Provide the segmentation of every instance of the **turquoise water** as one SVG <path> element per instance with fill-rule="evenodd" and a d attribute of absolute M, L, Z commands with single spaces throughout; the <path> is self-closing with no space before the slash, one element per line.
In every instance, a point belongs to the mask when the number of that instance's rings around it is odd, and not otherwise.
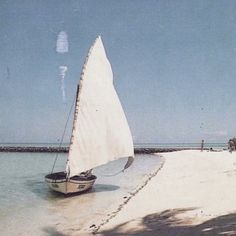
<path fill-rule="evenodd" d="M 198 143 L 143 143 L 135 144 L 135 147 L 148 148 L 199 148 L 201 147 L 201 143 L 200 142 Z M 227 143 L 204 143 L 204 147 L 207 148 L 223 149 L 227 149 L 228 145 Z"/>
<path fill-rule="evenodd" d="M 147 179 L 149 173 L 155 170 L 161 165 L 162 161 L 158 156 L 152 155 L 137 155 L 134 164 L 124 173 L 111 177 L 104 176 L 106 175 L 113 174 L 121 170 L 127 159 L 122 159 L 97 168 L 94 171 L 98 178 L 92 190 L 84 194 L 68 198 L 61 196 L 50 191 L 44 181 L 44 176 L 51 171 L 52 165 L 56 154 L 44 153 L 0 153 L 0 176 L 1 180 L 0 185 L 0 223 L 1 235 L 11 236 L 18 235 L 56 235 L 60 234 L 73 235 L 77 235 L 78 231 L 84 229 L 88 229 L 90 225 L 101 223 L 101 220 L 106 219 L 107 215 L 116 210 L 126 197 L 130 194 Z M 64 170 L 66 159 L 66 154 L 59 154 L 55 171 Z"/>

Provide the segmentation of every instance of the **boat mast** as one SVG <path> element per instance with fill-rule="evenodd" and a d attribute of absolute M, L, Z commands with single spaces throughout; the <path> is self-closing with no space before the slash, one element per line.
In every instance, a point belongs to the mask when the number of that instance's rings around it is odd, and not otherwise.
<path fill-rule="evenodd" d="M 85 60 L 80 77 L 80 80 L 78 85 L 77 86 L 76 99 L 75 103 L 74 118 L 73 123 L 71 136 L 70 143 L 70 147 L 73 142 L 73 138 L 74 138 L 73 132 L 75 127 L 75 123 L 77 119 L 78 112 L 79 106 L 79 101 L 80 93 L 82 89 L 82 85 L 84 74 L 85 69 L 88 61 L 88 59 L 95 44 L 97 40 L 100 36 L 98 36 L 95 41 L 94 43 L 89 50 L 89 51 Z"/>
<path fill-rule="evenodd" d="M 78 86 L 77 84 L 76 98 L 75 103 L 74 116 L 72 129 L 70 142 L 69 149 L 69 153 L 71 148 L 71 147 L 73 143 L 74 138 L 74 134 L 75 124 L 78 117 L 79 102 L 80 94 L 82 90 L 82 86 L 84 74 L 89 57 L 96 42 L 100 36 L 98 36 L 95 41 L 94 43 L 89 50 L 89 51 L 85 60 L 80 77 L 80 80 Z M 66 167 L 67 177 L 68 177 L 70 172 L 69 161 L 69 156 L 68 154 Z"/>
<path fill-rule="evenodd" d="M 79 88 L 79 84 L 77 85 L 76 98 L 75 102 L 74 117 L 73 122 L 71 135 L 70 142 L 70 147 L 73 141 L 74 135 L 73 136 L 73 131 L 75 127 L 75 123 L 78 113 L 78 100 Z"/>

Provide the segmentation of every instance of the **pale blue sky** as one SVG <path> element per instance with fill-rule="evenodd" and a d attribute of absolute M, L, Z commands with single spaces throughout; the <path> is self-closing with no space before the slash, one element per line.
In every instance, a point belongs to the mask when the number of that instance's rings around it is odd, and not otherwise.
<path fill-rule="evenodd" d="M 80 73 L 87 52 L 97 35 L 101 33 L 107 53 L 112 65 L 115 78 L 115 85 L 126 113 L 135 142 L 199 142 L 202 138 L 209 142 L 226 142 L 228 138 L 236 135 L 235 109 L 236 93 L 236 1 L 162 0 L 158 1 L 146 0 L 102 0 L 98 1 L 26 0 L 16 1 L 0 0 L 0 51 L 1 55 L 0 72 L 0 142 L 55 142 L 60 139 L 69 110 L 74 96 Z M 69 52 L 64 54 L 56 53 L 56 40 L 60 31 L 64 31 L 68 34 Z M 63 104 L 59 71 L 60 64 L 68 67 L 65 78 L 66 102 Z M 66 134 L 68 142 L 70 128 Z"/>

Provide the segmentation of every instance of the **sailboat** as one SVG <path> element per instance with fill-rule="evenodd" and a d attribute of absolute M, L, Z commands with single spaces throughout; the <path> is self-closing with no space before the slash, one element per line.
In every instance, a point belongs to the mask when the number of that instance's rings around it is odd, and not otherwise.
<path fill-rule="evenodd" d="M 49 187 L 53 190 L 65 194 L 83 192 L 91 188 L 97 177 L 92 174 L 92 169 L 96 167 L 117 159 L 127 157 L 128 159 L 124 169 L 127 169 L 132 163 L 134 159 L 134 151 L 132 138 L 128 123 L 113 84 L 113 75 L 111 66 L 106 54 L 102 40 L 100 36 L 98 36 L 89 51 L 85 61 L 77 88 L 73 124 L 69 149 L 65 171 L 52 173 L 45 176 L 45 179 Z"/>

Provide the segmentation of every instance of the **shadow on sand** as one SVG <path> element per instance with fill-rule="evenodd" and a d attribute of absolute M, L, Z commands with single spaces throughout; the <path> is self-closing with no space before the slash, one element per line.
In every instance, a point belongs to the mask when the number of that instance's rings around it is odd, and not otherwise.
<path fill-rule="evenodd" d="M 62 233 L 61 233 L 54 228 L 52 227 L 44 227 L 43 230 L 44 233 L 49 236 L 68 236 L 66 234 Z"/>
<path fill-rule="evenodd" d="M 121 187 L 114 185 L 99 184 L 95 184 L 93 188 L 92 187 L 91 192 L 97 192 L 95 193 L 102 192 L 106 192 L 115 191 L 119 189 Z"/>
<path fill-rule="evenodd" d="M 141 223 L 144 227 L 140 230 L 133 229 L 128 232 L 123 229 L 132 221 L 119 225 L 111 230 L 101 231 L 97 234 L 106 236 L 107 235 L 134 235 L 163 236 L 208 236 L 225 235 L 229 236 L 236 235 L 236 213 L 221 216 L 217 217 L 198 225 L 188 225 L 189 222 L 184 221 L 177 218 L 177 215 L 194 209 L 178 209 L 168 210 L 158 213 L 148 215 L 143 218 Z"/>

